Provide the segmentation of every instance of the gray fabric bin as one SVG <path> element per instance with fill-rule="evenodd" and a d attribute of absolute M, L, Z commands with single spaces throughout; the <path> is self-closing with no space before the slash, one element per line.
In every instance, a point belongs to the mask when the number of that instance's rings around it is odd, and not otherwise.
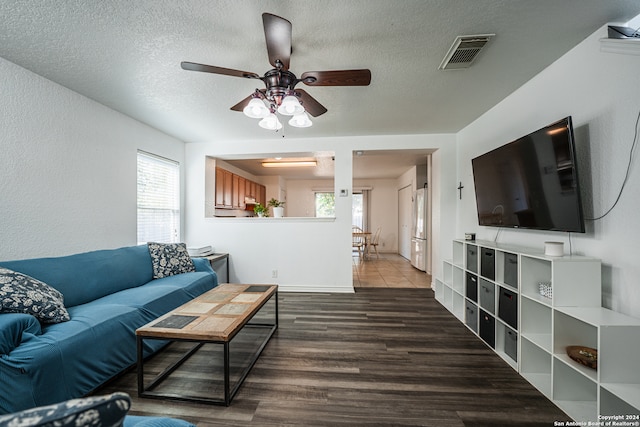
<path fill-rule="evenodd" d="M 505 328 L 504 345 L 504 350 L 507 355 L 517 363 L 517 346 L 518 334 L 514 331 L 508 328 Z"/>
<path fill-rule="evenodd" d="M 478 332 L 478 317 L 477 306 L 470 301 L 466 300 L 465 315 L 465 322 L 467 326 L 471 329 L 477 334 Z"/>
<path fill-rule="evenodd" d="M 480 280 L 479 299 L 479 303 L 482 308 L 491 314 L 495 314 L 495 286 L 493 283 L 481 278 Z"/>
<path fill-rule="evenodd" d="M 504 253 L 504 283 L 509 285 L 517 289 L 518 287 L 518 257 L 516 254 Z"/>

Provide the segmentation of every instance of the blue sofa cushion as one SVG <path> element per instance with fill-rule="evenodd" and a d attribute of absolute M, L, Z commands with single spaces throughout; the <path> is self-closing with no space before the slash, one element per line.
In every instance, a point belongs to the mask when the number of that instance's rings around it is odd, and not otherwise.
<path fill-rule="evenodd" d="M 69 314 L 65 308 L 63 300 L 63 295 L 57 290 L 42 282 L 27 275 L 5 268 L 0 267 L 0 313 L 21 313 L 30 314 L 34 316 L 44 323 L 57 323 L 70 320 Z"/>
<path fill-rule="evenodd" d="M 44 282 L 61 292 L 64 296 L 64 301 L 67 308 L 95 300 L 101 297 L 126 289 L 142 285 L 152 280 L 152 264 L 147 245 L 140 245 L 115 249 L 101 250 L 53 258 L 42 258 L 0 262 L 0 266 L 21 272 Z"/>
<path fill-rule="evenodd" d="M 195 266 L 187 250 L 186 244 L 182 243 L 168 244 L 149 242 L 148 245 L 150 255 L 152 260 L 153 274 L 153 278 L 157 279 L 179 274 L 195 271 Z"/>
<path fill-rule="evenodd" d="M 4 416 L 0 416 L 0 425 L 13 425 L 23 427 L 73 427 L 88 426 L 117 427 L 121 426 L 131 405 L 130 397 L 125 393 L 118 392 L 109 395 L 70 400 L 56 404 L 35 408 Z"/>

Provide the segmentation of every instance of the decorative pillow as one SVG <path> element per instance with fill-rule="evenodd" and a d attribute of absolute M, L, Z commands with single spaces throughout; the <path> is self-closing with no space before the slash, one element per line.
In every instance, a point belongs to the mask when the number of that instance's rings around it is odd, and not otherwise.
<path fill-rule="evenodd" d="M 87 426 L 120 427 L 131 405 L 129 394 L 118 392 L 110 395 L 90 397 L 70 400 L 56 404 L 34 408 L 12 414 L 0 416 L 0 425 L 11 427 L 82 427 Z"/>
<path fill-rule="evenodd" d="M 193 261 L 189 255 L 185 243 L 166 244 L 149 242 L 148 246 L 152 261 L 154 279 L 161 278 L 184 273 L 196 271 Z"/>
<path fill-rule="evenodd" d="M 63 296 L 60 292 L 48 285 L 36 279 L 24 274 L 0 267 L 0 313 L 23 313 L 30 314 L 34 316 L 44 323 L 58 323 L 70 320 L 70 317 L 64 305 Z"/>

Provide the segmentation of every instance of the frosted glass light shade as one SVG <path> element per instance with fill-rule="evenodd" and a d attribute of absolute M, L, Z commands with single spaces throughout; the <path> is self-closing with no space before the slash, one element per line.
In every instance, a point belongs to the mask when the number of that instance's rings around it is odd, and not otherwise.
<path fill-rule="evenodd" d="M 279 114 L 290 116 L 303 113 L 305 110 L 296 97 L 292 95 L 287 95 L 283 100 L 281 104 L 277 110 Z"/>
<path fill-rule="evenodd" d="M 253 98 L 247 105 L 243 110 L 243 113 L 247 116 L 251 118 L 263 118 L 267 116 L 270 112 L 263 101 L 257 98 Z"/>
<path fill-rule="evenodd" d="M 265 117 L 259 122 L 259 126 L 265 129 L 270 130 L 278 130 L 282 128 L 283 126 L 274 113 L 268 113 L 270 114 Z"/>
<path fill-rule="evenodd" d="M 306 112 L 301 113 L 293 116 L 289 121 L 289 125 L 294 126 L 292 127 L 304 128 L 312 126 L 312 123 L 308 116 Z"/>

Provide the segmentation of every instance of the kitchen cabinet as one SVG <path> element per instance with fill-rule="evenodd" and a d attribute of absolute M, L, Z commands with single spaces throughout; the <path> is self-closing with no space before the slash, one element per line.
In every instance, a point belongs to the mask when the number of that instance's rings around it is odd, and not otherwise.
<path fill-rule="evenodd" d="M 232 208 L 233 178 L 233 174 L 225 169 L 220 168 L 216 168 L 216 182 L 215 186 L 216 190 L 215 199 L 215 204 L 216 208 Z"/>
<path fill-rule="evenodd" d="M 223 209 L 247 209 L 246 198 L 252 199 L 266 206 L 266 187 L 222 168 L 216 167 L 215 197 L 215 207 Z M 248 207 L 253 209 L 253 204 Z"/>

